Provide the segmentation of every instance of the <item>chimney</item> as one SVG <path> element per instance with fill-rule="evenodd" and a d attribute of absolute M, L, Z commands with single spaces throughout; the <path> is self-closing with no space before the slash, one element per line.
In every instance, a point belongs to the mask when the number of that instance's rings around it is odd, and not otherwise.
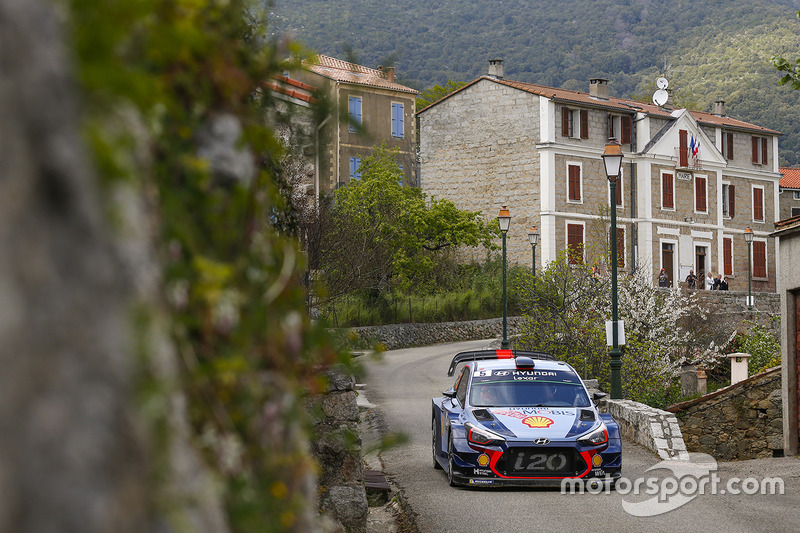
<path fill-rule="evenodd" d="M 498 79 L 503 79 L 504 75 L 503 64 L 503 59 L 494 59 L 489 61 L 489 65 L 488 76 Z"/>
<path fill-rule="evenodd" d="M 662 106 L 663 109 L 671 111 L 675 109 L 674 102 L 672 94 L 672 89 L 666 89 L 668 96 L 666 103 Z"/>
<path fill-rule="evenodd" d="M 718 116 L 722 117 L 726 116 L 725 103 L 723 100 L 718 100 L 714 102 L 713 110 L 712 114 Z"/>
<path fill-rule="evenodd" d="M 609 94 L 608 80 L 601 78 L 594 78 L 590 80 L 590 85 L 589 92 L 590 96 L 598 99 L 605 100 L 609 99 Z"/>
<path fill-rule="evenodd" d="M 387 70 L 387 79 L 390 83 L 395 81 L 395 67 L 388 67 Z"/>

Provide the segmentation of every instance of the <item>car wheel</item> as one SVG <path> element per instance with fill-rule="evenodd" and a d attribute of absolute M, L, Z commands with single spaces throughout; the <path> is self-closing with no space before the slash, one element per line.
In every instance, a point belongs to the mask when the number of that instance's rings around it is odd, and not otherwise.
<path fill-rule="evenodd" d="M 454 461 L 453 457 L 454 453 L 452 441 L 452 438 L 448 438 L 448 486 L 454 487 L 459 485 L 454 476 Z"/>
<path fill-rule="evenodd" d="M 436 433 L 435 429 L 436 423 L 435 417 L 432 417 L 432 456 L 433 468 L 439 470 L 443 469 L 441 465 L 437 459 L 436 440 Z"/>

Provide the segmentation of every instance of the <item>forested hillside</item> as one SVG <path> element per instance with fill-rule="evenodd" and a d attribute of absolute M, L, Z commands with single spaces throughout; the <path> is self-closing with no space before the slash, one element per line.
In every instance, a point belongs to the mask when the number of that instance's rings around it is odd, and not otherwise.
<path fill-rule="evenodd" d="M 776 52 L 792 59 L 800 54 L 800 23 L 794 14 L 800 7 L 800 0 L 590 0 L 339 0 L 273 0 L 271 26 L 275 34 L 291 32 L 312 50 L 369 66 L 396 65 L 399 81 L 420 90 L 449 81 L 469 81 L 487 72 L 488 59 L 504 59 L 506 78 L 586 91 L 589 77 L 608 77 L 613 96 L 650 99 L 658 75 L 667 76 L 678 104 L 709 111 L 714 100 L 725 99 L 729 115 L 784 132 L 781 142 L 781 164 L 800 165 L 800 93 L 776 85 L 780 76 L 768 61 Z"/>

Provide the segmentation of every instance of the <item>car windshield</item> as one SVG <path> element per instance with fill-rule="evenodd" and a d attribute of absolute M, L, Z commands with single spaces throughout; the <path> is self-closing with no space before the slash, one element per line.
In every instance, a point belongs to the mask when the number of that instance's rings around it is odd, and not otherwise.
<path fill-rule="evenodd" d="M 584 388 L 575 383 L 531 382 L 494 382 L 492 383 L 473 383 L 470 393 L 469 401 L 471 406 L 478 407 L 590 407 L 590 402 Z"/>

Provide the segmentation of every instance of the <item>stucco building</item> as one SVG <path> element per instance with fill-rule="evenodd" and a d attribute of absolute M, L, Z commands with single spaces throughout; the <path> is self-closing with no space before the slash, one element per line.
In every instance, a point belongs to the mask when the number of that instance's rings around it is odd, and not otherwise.
<path fill-rule="evenodd" d="M 780 188 L 780 214 L 779 219 L 782 220 L 794 217 L 800 215 L 800 168 L 779 167 L 779 171 L 782 175 L 779 182 Z"/>
<path fill-rule="evenodd" d="M 685 279 L 690 269 L 701 276 L 708 271 L 728 277 L 731 290 L 747 290 L 748 262 L 744 228 L 751 227 L 756 235 L 751 250 L 753 291 L 776 291 L 776 249 L 770 234 L 779 214 L 778 132 L 728 117 L 723 102 L 717 102 L 713 113 L 674 108 L 670 99 L 661 106 L 611 97 L 607 79 L 590 79 L 588 92 L 571 91 L 504 79 L 502 60 L 492 60 L 488 75 L 479 78 L 417 113 L 420 123 L 421 188 L 430 195 L 449 198 L 461 209 L 478 210 L 494 218 L 503 203 L 509 207 L 513 218 L 507 241 L 510 261 L 529 265 L 532 253 L 526 234 L 535 224 L 541 235 L 536 251 L 536 265 L 546 264 L 568 249 L 570 262 L 601 261 L 607 250 L 610 195 L 601 155 L 610 136 L 621 142 L 624 156 L 614 207 L 617 211 L 617 241 L 620 269 L 649 268 L 655 277 L 663 266 L 673 286 Z"/>

